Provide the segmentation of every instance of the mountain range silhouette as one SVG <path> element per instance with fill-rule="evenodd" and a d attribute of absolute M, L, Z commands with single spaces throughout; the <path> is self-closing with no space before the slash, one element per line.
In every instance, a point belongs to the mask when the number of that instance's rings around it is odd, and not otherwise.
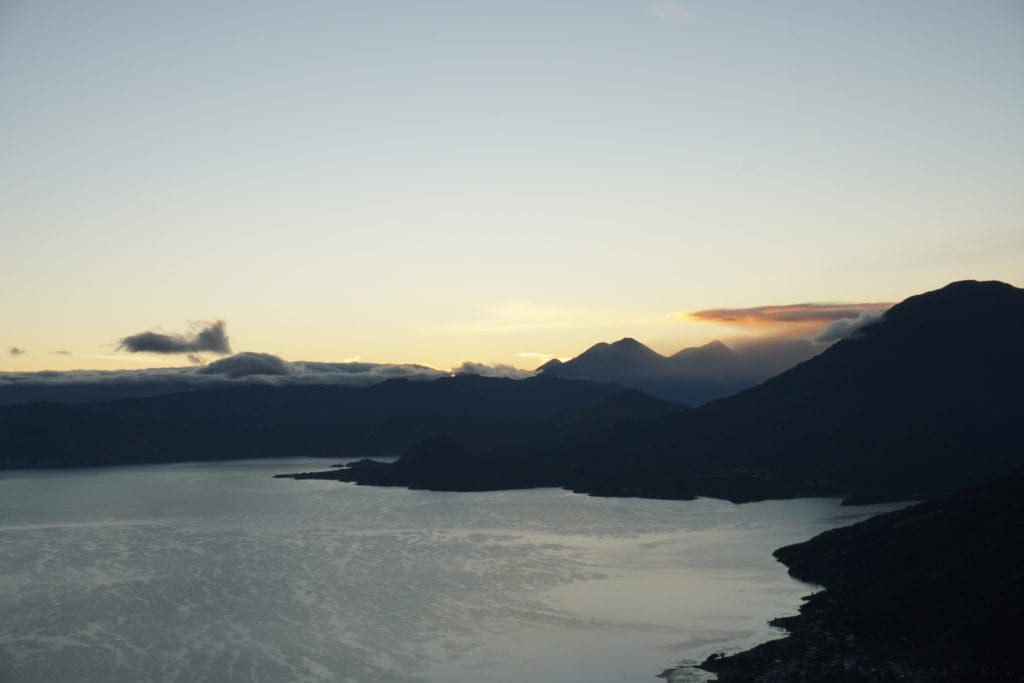
<path fill-rule="evenodd" d="M 817 356 L 757 386 L 691 410 L 561 440 L 479 452 L 459 477 L 457 488 L 507 488 L 554 485 L 592 494 L 682 498 L 704 495 L 739 501 L 810 495 L 844 496 L 852 500 L 913 500 L 945 493 L 1024 465 L 1024 451 L 1019 444 L 1020 425 L 1024 422 L 1024 364 L 1018 346 L 1024 332 L 1024 291 L 1003 283 L 966 281 L 908 299 L 890 309 L 881 321 L 863 329 L 856 338 L 840 341 Z M 436 477 L 401 476 L 401 460 L 390 469 L 343 472 L 339 476 L 366 483 L 386 482 L 417 487 L 446 488 Z M 652 358 L 637 342 L 627 341 L 593 348 L 587 363 L 610 357 Z"/>

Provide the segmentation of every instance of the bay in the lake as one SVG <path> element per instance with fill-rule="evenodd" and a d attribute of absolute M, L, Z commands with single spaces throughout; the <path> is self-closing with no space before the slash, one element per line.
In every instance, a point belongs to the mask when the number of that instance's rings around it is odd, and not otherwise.
<path fill-rule="evenodd" d="M 435 493 L 272 478 L 274 473 L 326 468 L 328 460 L 290 459 L 52 471 L 0 472 L 0 681 L 301 681 L 478 683 L 655 681 L 661 670 L 720 651 L 734 651 L 779 635 L 766 621 L 795 611 L 811 587 L 791 579 L 771 555 L 772 550 L 896 506 L 840 507 L 836 500 L 808 499 L 737 505 L 717 500 L 671 501 L 587 497 L 553 489 L 478 493 Z"/>

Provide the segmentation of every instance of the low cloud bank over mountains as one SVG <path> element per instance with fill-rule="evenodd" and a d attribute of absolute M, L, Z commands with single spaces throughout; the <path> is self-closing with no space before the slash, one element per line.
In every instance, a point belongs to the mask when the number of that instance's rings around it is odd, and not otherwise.
<path fill-rule="evenodd" d="M 445 376 L 451 373 L 418 365 L 398 365 L 355 362 L 349 363 L 289 362 L 271 354 L 244 352 L 197 367 L 159 368 L 136 370 L 99 371 L 95 370 L 51 371 L 24 373 L 0 373 L 0 406 L 40 401 L 79 402 L 109 400 L 118 398 L 148 396 L 241 384 L 286 385 L 326 385 L 367 386 L 395 378 L 427 380 Z"/>

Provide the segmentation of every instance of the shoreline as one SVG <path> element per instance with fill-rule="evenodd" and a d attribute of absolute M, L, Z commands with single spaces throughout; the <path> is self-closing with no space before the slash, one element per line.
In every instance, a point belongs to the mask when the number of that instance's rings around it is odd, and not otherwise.
<path fill-rule="evenodd" d="M 1020 650 L 1015 627 L 1024 617 L 1024 470 L 1017 470 L 983 484 L 819 534 L 808 541 L 780 548 L 773 553 L 793 578 L 823 587 L 805 599 L 797 614 L 769 621 L 789 634 L 735 654 L 709 656 L 699 667 L 718 676 L 721 683 L 889 683 L 1014 682 L 1022 680 L 1024 653 Z"/>

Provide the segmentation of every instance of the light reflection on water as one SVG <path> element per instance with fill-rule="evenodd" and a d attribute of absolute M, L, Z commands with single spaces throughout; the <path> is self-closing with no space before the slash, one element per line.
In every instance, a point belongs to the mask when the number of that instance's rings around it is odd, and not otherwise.
<path fill-rule="evenodd" d="M 808 587 L 792 580 L 770 554 L 773 549 L 892 506 L 841 509 L 835 500 L 811 499 L 741 505 L 706 499 L 688 502 L 592 498 L 553 489 L 479 493 L 439 493 L 360 487 L 331 482 L 274 480 L 273 473 L 325 467 L 324 460 L 294 459 L 76 470 L 5 472 L 0 479 L 0 680 L 37 681 L 208 680 L 212 681 L 561 682 L 648 681 L 680 660 L 699 660 L 714 651 L 741 649 L 774 635 L 765 621 L 794 611 Z"/>

